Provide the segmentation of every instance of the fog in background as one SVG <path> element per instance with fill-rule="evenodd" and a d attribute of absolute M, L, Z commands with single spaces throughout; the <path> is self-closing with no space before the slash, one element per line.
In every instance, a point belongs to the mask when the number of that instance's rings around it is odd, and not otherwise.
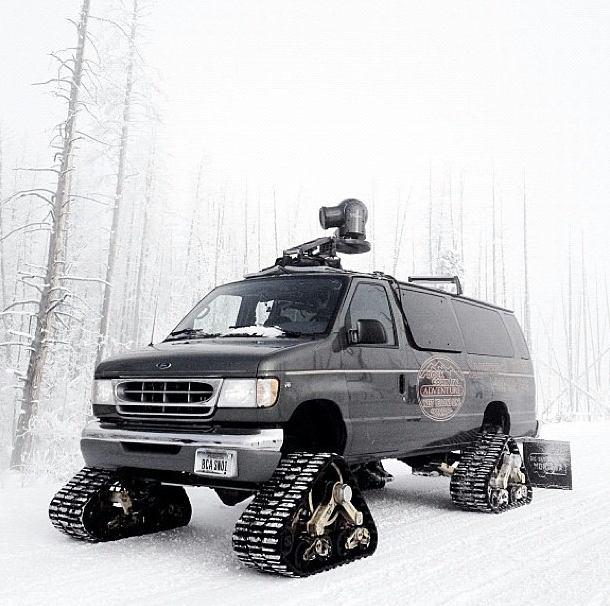
<path fill-rule="evenodd" d="M 71 184 L 72 199 L 66 234 L 66 274 L 71 276 L 65 317 L 53 325 L 55 336 L 45 365 L 39 403 L 32 426 L 33 444 L 28 466 L 38 472 L 53 464 L 63 472 L 78 461 L 78 432 L 88 409 L 88 389 L 99 341 L 101 314 L 109 321 L 104 353 L 119 352 L 161 338 L 211 286 L 271 264 L 283 249 L 321 235 L 316 210 L 354 196 L 369 206 L 368 238 L 374 247 L 370 254 L 343 260 L 346 268 L 387 271 L 402 280 L 413 274 L 456 272 L 463 278 L 466 293 L 515 309 L 523 325 L 529 308 L 529 340 L 537 363 L 540 417 L 595 419 L 609 416 L 610 320 L 608 296 L 610 165 L 610 4 L 603 2 L 343 2 L 187 0 L 139 3 L 129 136 L 123 139 L 132 1 L 92 1 L 85 83 L 78 120 L 84 135 L 75 146 Z M 54 187 L 52 168 L 54 127 L 66 119 L 66 98 L 53 94 L 62 83 L 31 84 L 70 76 L 49 53 L 74 47 L 80 0 L 5 0 L 0 6 L 0 141 L 2 153 L 0 234 L 4 264 L 0 297 L 0 322 L 0 431 L 3 436 L 0 467 L 8 466 L 35 326 L 31 307 L 12 305 L 38 297 L 49 232 L 40 226 L 51 221 L 44 200 L 16 193 Z M 124 176 L 110 311 L 102 314 L 103 282 L 108 263 L 112 216 L 121 146 L 124 150 Z"/>

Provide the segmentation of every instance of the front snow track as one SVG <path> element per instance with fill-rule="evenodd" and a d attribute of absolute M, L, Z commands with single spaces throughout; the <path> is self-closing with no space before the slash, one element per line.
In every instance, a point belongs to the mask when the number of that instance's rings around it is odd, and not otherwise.
<path fill-rule="evenodd" d="M 517 444 L 513 438 L 500 432 L 486 431 L 480 433 L 477 439 L 465 448 L 458 465 L 451 477 L 450 490 L 453 503 L 461 510 L 500 513 L 530 503 L 532 499 L 532 488 Z"/>
<path fill-rule="evenodd" d="M 183 487 L 167 486 L 130 477 L 119 471 L 85 467 L 55 495 L 50 504 L 49 516 L 53 526 L 63 533 L 74 538 L 92 542 L 110 541 L 167 530 L 188 524 L 191 516 L 191 504 Z"/>
<path fill-rule="evenodd" d="M 283 458 L 272 477 L 257 494 L 237 523 L 233 536 L 233 545 L 236 555 L 246 566 L 268 573 L 294 577 L 306 576 L 333 568 L 373 554 L 377 545 L 377 531 L 371 514 L 344 459 L 332 454 L 293 453 Z"/>

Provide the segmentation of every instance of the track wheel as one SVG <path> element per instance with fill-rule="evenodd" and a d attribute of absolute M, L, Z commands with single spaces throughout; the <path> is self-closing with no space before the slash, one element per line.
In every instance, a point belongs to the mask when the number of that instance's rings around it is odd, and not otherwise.
<path fill-rule="evenodd" d="M 489 502 L 493 510 L 497 512 L 501 511 L 509 507 L 517 506 L 524 503 L 528 498 L 528 486 L 524 469 L 524 464 L 521 455 L 517 452 L 511 452 L 508 441 L 504 446 L 495 468 L 490 477 L 488 488 L 488 496 Z"/>
<path fill-rule="evenodd" d="M 342 471 L 338 462 L 334 461 L 324 469 L 309 491 L 306 506 L 300 510 L 293 521 L 294 532 L 297 537 L 297 547 L 293 554 L 294 566 L 298 569 L 316 568 L 320 565 L 336 565 L 365 554 L 371 545 L 371 533 L 365 524 L 364 513 L 358 507 L 364 503 L 360 496 L 358 506 L 354 500 L 355 483 L 350 484 L 346 477 L 346 470 Z"/>
<path fill-rule="evenodd" d="M 191 505 L 184 489 L 180 487 L 135 482 L 127 486 L 118 481 L 99 491 L 85 506 L 83 517 L 83 523 L 88 532 L 100 541 L 111 541 L 170 529 L 188 524 L 191 516 Z"/>

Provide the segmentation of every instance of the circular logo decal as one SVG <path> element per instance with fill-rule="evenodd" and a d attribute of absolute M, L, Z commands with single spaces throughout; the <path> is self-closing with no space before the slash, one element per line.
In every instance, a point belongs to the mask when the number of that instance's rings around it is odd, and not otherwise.
<path fill-rule="evenodd" d="M 442 356 L 431 356 L 420 368 L 417 379 L 417 396 L 420 407 L 424 415 L 432 420 L 443 421 L 451 419 L 458 411 L 465 401 L 466 389 L 466 384 L 464 376 L 458 365 L 450 359 Z"/>

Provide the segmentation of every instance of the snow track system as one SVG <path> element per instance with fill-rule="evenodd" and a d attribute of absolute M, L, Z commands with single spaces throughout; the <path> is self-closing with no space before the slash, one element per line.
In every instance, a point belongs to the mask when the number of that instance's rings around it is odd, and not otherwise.
<path fill-rule="evenodd" d="M 272 477 L 257 494 L 238 521 L 233 536 L 233 547 L 238 557 L 246 566 L 270 573 L 295 577 L 306 576 L 342 565 L 373 554 L 377 545 L 377 531 L 370 512 L 345 461 L 341 457 L 331 454 L 294 453 L 283 458 Z"/>
<path fill-rule="evenodd" d="M 61 532 L 74 538 L 92 542 L 110 541 L 167 530 L 188 524 L 191 516 L 191 504 L 183 487 L 168 486 L 129 477 L 116 470 L 84 468 L 54 496 L 50 504 L 49 515 L 52 524 Z"/>
<path fill-rule="evenodd" d="M 451 476 L 450 491 L 453 502 L 459 508 L 464 510 L 499 513 L 530 503 L 532 499 L 532 490 L 518 446 L 514 439 L 502 433 L 489 431 L 481 433 L 478 438 L 465 448 L 459 464 Z"/>
<path fill-rule="evenodd" d="M 375 524 L 350 468 L 342 457 L 332 454 L 292 453 L 283 458 L 269 481 L 261 487 L 236 524 L 232 540 L 235 554 L 246 566 L 268 573 L 292 577 L 308 576 L 372 555 L 377 547 L 378 538 Z M 132 476 L 126 471 L 85 467 L 54 496 L 49 507 L 49 519 L 59 531 L 71 537 L 91 542 L 110 541 L 172 529 L 189 524 L 192 506 L 183 487 L 166 485 Z M 498 513 L 530 503 L 533 492 L 515 439 L 499 432 L 486 431 L 464 449 L 459 465 L 454 469 L 450 484 L 451 497 L 456 507 L 466 510 Z"/>

